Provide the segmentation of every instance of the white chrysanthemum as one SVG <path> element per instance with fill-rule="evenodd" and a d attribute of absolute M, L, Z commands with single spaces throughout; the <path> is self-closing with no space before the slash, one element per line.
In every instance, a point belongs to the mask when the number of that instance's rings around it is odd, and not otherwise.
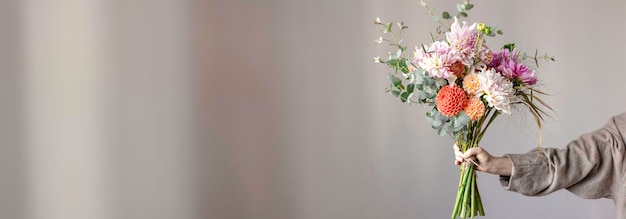
<path fill-rule="evenodd" d="M 486 70 L 479 73 L 479 77 L 481 85 L 481 90 L 490 107 L 493 107 L 498 110 L 506 114 L 511 114 L 510 108 L 511 102 L 513 102 L 516 97 L 512 82 L 507 79 L 496 72 L 492 70 Z"/>

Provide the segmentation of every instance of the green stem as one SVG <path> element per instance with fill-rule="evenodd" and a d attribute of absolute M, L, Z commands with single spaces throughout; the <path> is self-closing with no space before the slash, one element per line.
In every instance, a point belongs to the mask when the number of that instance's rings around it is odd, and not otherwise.
<path fill-rule="evenodd" d="M 496 110 L 491 116 L 491 117 L 486 125 L 483 129 L 481 133 L 479 134 L 477 138 L 478 142 L 482 139 L 483 135 L 485 134 L 487 129 L 492 123 L 499 114 L 499 111 Z"/>
<path fill-rule="evenodd" d="M 478 188 L 476 188 L 477 191 L 476 196 L 478 203 L 478 212 L 480 216 L 485 216 L 485 215 L 482 203 L 481 197 L 479 191 L 478 193 Z"/>
<path fill-rule="evenodd" d="M 463 181 L 465 181 L 464 184 L 465 189 L 463 197 L 462 214 L 466 217 L 468 216 L 467 212 L 468 212 L 469 203 L 469 199 L 470 193 L 471 188 L 468 188 L 468 186 L 471 186 L 472 174 L 474 165 L 468 165 L 467 171 L 465 174 L 466 179 Z"/>
<path fill-rule="evenodd" d="M 462 199 L 462 195 L 464 192 L 465 186 L 463 185 L 464 181 L 463 181 L 465 174 L 464 175 L 466 165 L 462 165 L 460 169 L 459 185 L 456 198 L 453 212 L 451 218 L 454 219 L 456 218 L 460 210 L 461 201 Z"/>
<path fill-rule="evenodd" d="M 473 218 L 476 214 L 476 193 L 477 193 L 476 188 L 475 172 L 472 172 L 472 175 L 475 177 L 471 177 L 474 179 L 471 182 L 471 217 Z"/>

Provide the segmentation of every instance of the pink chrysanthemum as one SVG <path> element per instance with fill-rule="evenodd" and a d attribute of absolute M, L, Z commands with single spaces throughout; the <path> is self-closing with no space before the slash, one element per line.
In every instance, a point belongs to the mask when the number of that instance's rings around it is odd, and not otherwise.
<path fill-rule="evenodd" d="M 463 110 L 467 104 L 467 97 L 464 91 L 460 87 L 451 85 L 442 87 L 436 97 L 436 105 L 438 110 L 445 116 L 450 117 L 455 116 Z"/>
<path fill-rule="evenodd" d="M 470 120 L 475 121 L 479 120 L 480 118 L 484 116 L 485 112 L 485 106 L 482 101 L 478 98 L 472 98 L 468 101 L 467 105 L 464 110 L 470 119 Z"/>

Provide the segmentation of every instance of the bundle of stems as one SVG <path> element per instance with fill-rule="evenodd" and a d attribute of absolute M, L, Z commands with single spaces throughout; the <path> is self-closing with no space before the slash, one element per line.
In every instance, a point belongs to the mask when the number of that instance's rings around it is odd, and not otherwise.
<path fill-rule="evenodd" d="M 477 184 L 476 182 L 477 178 L 475 167 L 477 164 L 473 159 L 469 159 L 465 163 L 461 165 L 460 170 L 459 184 L 453 212 L 451 218 L 453 219 L 457 217 L 465 218 L 485 215 Z M 478 146 L 487 129 L 499 114 L 499 111 L 489 106 L 484 116 L 477 121 L 469 121 L 467 132 L 461 135 L 455 140 L 457 145 L 464 154 L 468 149 Z"/>
<path fill-rule="evenodd" d="M 454 208 L 453 213 L 451 217 L 453 219 L 458 216 L 461 218 L 466 218 L 485 215 L 483 207 L 482 202 L 476 181 L 476 172 L 474 169 L 475 165 L 470 163 L 468 164 L 463 164 L 461 167 L 459 186 Z"/>

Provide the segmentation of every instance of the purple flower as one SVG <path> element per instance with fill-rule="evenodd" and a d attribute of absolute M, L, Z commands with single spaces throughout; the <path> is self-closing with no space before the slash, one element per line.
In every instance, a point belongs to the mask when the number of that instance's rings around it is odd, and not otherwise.
<path fill-rule="evenodd" d="M 502 75 L 510 79 L 517 79 L 525 85 L 533 85 L 537 83 L 537 79 L 534 75 L 535 71 L 522 64 L 520 59 L 518 58 L 515 50 L 511 52 L 503 48 L 499 53 L 494 53 L 494 58 L 489 66 L 494 68 L 498 70 Z"/>

